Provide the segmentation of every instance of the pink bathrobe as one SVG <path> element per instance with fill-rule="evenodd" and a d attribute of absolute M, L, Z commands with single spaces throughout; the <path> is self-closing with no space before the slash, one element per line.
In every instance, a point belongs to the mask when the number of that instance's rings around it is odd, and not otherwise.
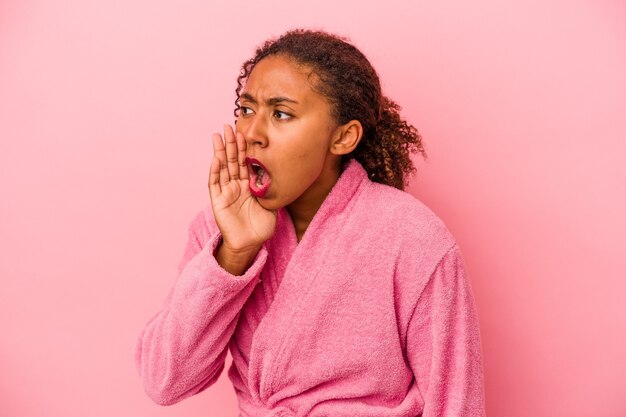
<path fill-rule="evenodd" d="M 179 275 L 161 310 L 150 319 L 138 338 L 135 359 L 147 394 L 158 404 L 170 405 L 202 391 L 215 383 L 223 370 L 228 347 L 234 361 L 227 372 L 236 392 L 241 416 L 260 417 L 281 416 L 386 417 L 484 416 L 483 375 L 478 323 L 472 293 L 457 244 L 441 220 L 410 194 L 370 181 L 360 163 L 351 160 L 298 243 L 288 211 L 280 209 L 276 232 L 264 245 L 244 276 L 233 276 L 218 266 L 213 253 L 221 238 L 209 205 L 189 225 L 189 240 L 179 267 Z"/>

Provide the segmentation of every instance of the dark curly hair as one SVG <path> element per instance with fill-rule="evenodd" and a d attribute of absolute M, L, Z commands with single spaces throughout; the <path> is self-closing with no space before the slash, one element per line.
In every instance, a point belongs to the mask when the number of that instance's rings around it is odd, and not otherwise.
<path fill-rule="evenodd" d="M 426 156 L 421 137 L 416 128 L 404 120 L 399 114 L 400 106 L 382 94 L 378 75 L 364 54 L 342 37 L 322 31 L 294 29 L 275 39 L 268 40 L 256 50 L 254 57 L 243 63 L 240 74 L 237 79 L 235 116 L 239 116 L 240 106 L 240 92 L 256 64 L 266 57 L 273 55 L 283 55 L 311 68 L 319 81 L 315 88 L 328 99 L 333 109 L 333 116 L 339 124 L 344 124 L 351 120 L 358 120 L 363 126 L 363 136 L 357 148 L 351 153 L 344 156 L 344 162 L 351 158 L 356 159 L 363 166 L 371 180 L 404 190 L 408 175 L 416 170 L 409 155 L 414 151 Z"/>

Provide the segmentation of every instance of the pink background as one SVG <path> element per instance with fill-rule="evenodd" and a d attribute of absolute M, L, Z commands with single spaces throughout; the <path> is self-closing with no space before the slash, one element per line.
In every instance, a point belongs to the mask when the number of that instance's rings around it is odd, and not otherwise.
<path fill-rule="evenodd" d="M 0 330 L 0 416 L 236 416 L 235 396 L 225 371 L 216 386 L 169 409 L 152 404 L 143 391 L 132 361 L 138 331 L 160 305 L 174 279 L 192 216 L 210 202 L 206 185 L 211 157 L 210 134 L 232 120 L 235 79 L 241 63 L 263 39 L 295 26 L 319 27 L 347 35 L 368 55 L 381 75 L 386 93 L 403 105 L 404 115 L 422 131 L 430 157 L 409 189 L 441 216 L 460 242 L 469 268 L 481 322 L 488 412 L 491 417 L 625 416 L 624 381 L 626 370 L 626 258 L 624 248 L 626 197 L 626 5 L 620 1 L 518 1 L 400 2 L 394 1 L 238 2 L 216 6 L 207 1 L 4 1 L 0 3 Z"/>

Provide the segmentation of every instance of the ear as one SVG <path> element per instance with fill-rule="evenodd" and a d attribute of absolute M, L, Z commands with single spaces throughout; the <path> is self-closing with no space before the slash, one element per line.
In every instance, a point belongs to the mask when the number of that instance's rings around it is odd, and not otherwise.
<path fill-rule="evenodd" d="M 363 130 L 361 123 L 357 120 L 352 120 L 338 127 L 330 144 L 330 152 L 335 155 L 345 155 L 351 153 L 357 146 L 362 138 Z"/>

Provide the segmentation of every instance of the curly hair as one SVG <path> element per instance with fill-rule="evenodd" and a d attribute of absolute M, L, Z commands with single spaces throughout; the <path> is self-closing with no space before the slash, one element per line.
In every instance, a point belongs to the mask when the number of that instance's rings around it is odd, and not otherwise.
<path fill-rule="evenodd" d="M 416 128 L 404 120 L 399 114 L 401 107 L 393 101 L 382 94 L 378 75 L 364 54 L 342 37 L 322 31 L 295 29 L 287 32 L 275 39 L 268 40 L 256 50 L 255 55 L 243 64 L 237 80 L 236 97 L 234 114 L 238 117 L 240 110 L 240 92 L 256 64 L 266 57 L 273 55 L 284 55 L 303 65 L 310 67 L 318 78 L 317 90 L 328 99 L 332 107 L 333 116 L 337 123 L 344 124 L 351 120 L 358 120 L 363 128 L 363 135 L 359 144 L 353 152 L 344 156 L 344 162 L 351 158 L 356 159 L 363 166 L 371 180 L 403 190 L 409 175 L 416 170 L 409 154 L 415 152 L 420 153 L 422 157 L 426 156 L 421 137 Z"/>

